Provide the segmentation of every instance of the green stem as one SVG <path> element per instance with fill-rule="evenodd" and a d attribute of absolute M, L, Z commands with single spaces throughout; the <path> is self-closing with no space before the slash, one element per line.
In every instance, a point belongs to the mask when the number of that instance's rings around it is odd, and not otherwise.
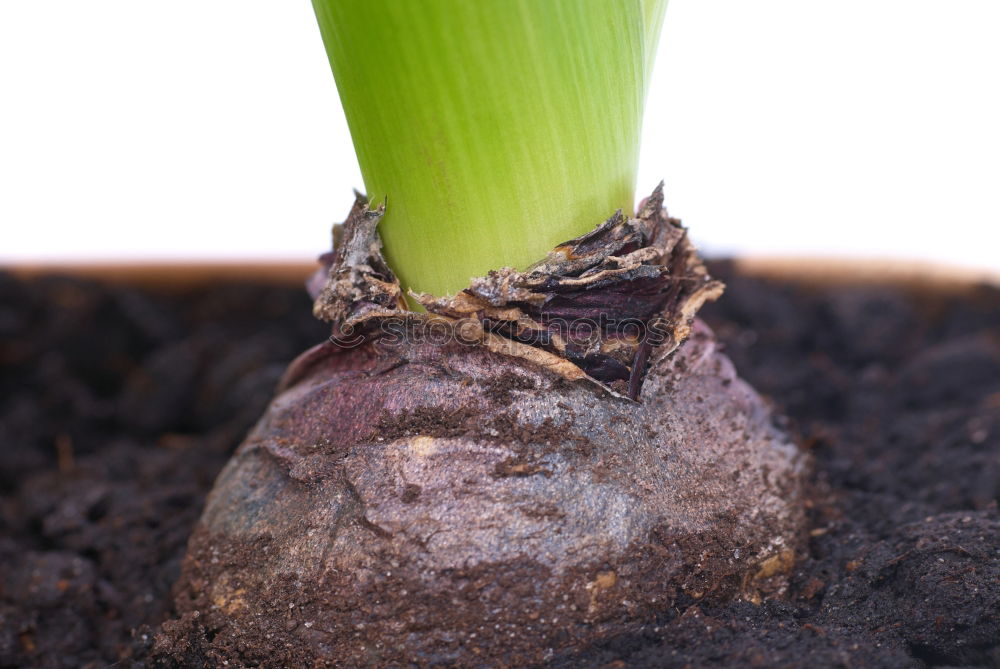
<path fill-rule="evenodd" d="M 645 88 L 666 0 L 313 0 L 370 199 L 387 199 L 386 215 L 380 226 L 387 258 L 405 287 L 442 296 L 466 287 L 470 278 L 502 266 L 525 267 L 559 243 L 585 232 L 618 208 L 632 212 Z"/>

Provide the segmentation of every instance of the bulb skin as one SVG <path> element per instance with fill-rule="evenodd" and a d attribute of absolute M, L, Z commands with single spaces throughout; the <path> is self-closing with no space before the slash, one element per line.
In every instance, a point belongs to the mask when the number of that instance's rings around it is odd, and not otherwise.
<path fill-rule="evenodd" d="M 539 663 L 649 622 L 667 610 L 697 602 L 780 597 L 802 542 L 804 484 L 810 462 L 778 427 L 768 406 L 736 373 L 707 326 L 696 319 L 689 338 L 670 356 L 658 359 L 648 370 L 641 403 L 614 396 L 587 382 L 567 380 L 531 362 L 453 341 L 433 341 L 417 332 L 344 350 L 328 342 L 307 352 L 293 364 L 273 402 L 218 479 L 190 544 L 176 591 L 177 618 L 163 626 L 174 641 L 160 649 L 182 663 L 196 659 L 375 666 L 405 663 L 474 666 Z"/>

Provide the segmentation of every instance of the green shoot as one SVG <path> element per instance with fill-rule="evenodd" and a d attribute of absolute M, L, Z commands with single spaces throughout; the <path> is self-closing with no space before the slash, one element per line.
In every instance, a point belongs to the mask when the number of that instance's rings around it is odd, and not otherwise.
<path fill-rule="evenodd" d="M 380 225 L 386 256 L 405 288 L 441 295 L 452 294 L 468 285 L 469 279 L 501 266 L 526 267 L 563 241 L 586 232 L 617 209 L 632 213 L 645 91 L 667 0 L 313 0 L 369 197 L 376 203 L 387 200 L 386 216 Z"/>

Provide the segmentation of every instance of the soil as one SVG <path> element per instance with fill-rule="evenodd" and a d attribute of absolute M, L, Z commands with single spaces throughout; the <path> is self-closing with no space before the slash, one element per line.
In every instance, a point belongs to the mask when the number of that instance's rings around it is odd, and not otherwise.
<path fill-rule="evenodd" d="M 844 666 L 1000 666 L 1000 289 L 981 287 L 959 297 L 887 287 L 815 287 L 741 277 L 721 263 L 711 269 L 729 284 L 725 298 L 703 310 L 742 375 L 787 415 L 788 427 L 816 459 L 808 552 L 795 568 L 788 597 L 761 603 L 686 603 L 650 626 L 550 660 L 557 667 Z M 214 477 L 264 407 L 289 360 L 327 335 L 327 327 L 311 318 L 309 297 L 295 287 L 238 284 L 168 295 L 55 277 L 23 281 L 0 274 L 0 662 L 0 666 L 68 667 L 149 664 L 158 624 L 171 614 L 171 592 L 189 536 Z"/>

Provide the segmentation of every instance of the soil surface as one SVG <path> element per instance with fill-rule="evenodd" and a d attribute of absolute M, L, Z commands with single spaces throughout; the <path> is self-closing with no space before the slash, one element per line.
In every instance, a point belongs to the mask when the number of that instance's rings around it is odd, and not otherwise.
<path fill-rule="evenodd" d="M 1000 290 L 983 287 L 959 299 L 886 287 L 815 288 L 739 277 L 718 263 L 712 269 L 730 286 L 722 301 L 703 310 L 742 375 L 788 416 L 788 427 L 816 457 L 809 552 L 795 569 L 790 595 L 782 601 L 720 605 L 689 602 L 664 614 L 659 623 L 552 660 L 555 667 L 716 666 L 849 667 L 1000 666 Z M 327 327 L 312 318 L 306 293 L 293 287 L 226 285 L 170 296 L 61 278 L 22 281 L 0 275 L 0 667 L 100 667 L 150 664 L 153 639 L 169 608 L 185 545 L 214 477 L 266 404 L 288 360 L 326 336 Z"/>

